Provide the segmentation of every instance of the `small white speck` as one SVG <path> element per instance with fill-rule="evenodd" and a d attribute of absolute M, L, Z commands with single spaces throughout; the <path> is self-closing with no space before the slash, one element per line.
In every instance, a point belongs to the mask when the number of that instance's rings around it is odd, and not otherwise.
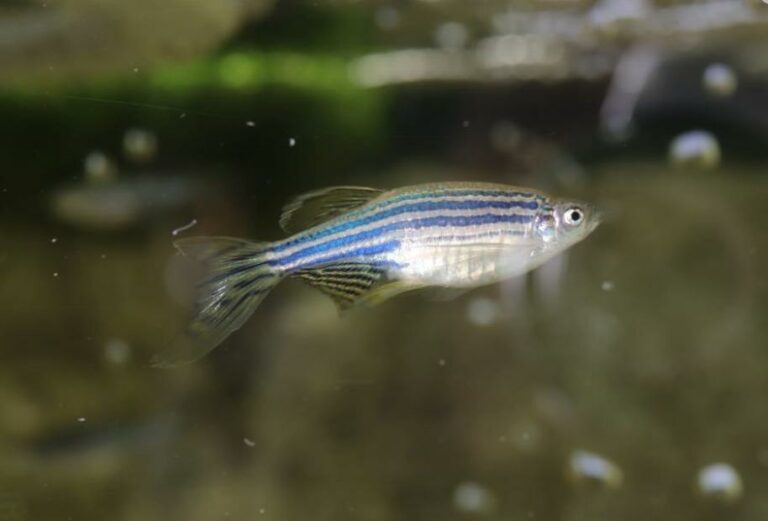
<path fill-rule="evenodd" d="M 246 437 L 247 438 L 243 438 L 244 444 L 249 447 L 252 448 L 256 446 L 255 442 Z"/>
<path fill-rule="evenodd" d="M 107 257 L 107 255 L 102 253 L 100 256 L 101 259 L 106 259 Z"/>
<path fill-rule="evenodd" d="M 86 420 L 86 418 L 84 417 L 80 417 L 76 420 L 80 423 L 84 423 Z"/>
<path fill-rule="evenodd" d="M 59 273 L 57 272 L 53 272 L 53 277 L 58 277 L 59 275 Z"/>
<path fill-rule="evenodd" d="M 134 73 L 138 73 L 139 72 L 139 68 L 138 67 L 134 67 L 133 70 Z"/>
<path fill-rule="evenodd" d="M 470 124 L 468 120 L 464 120 L 462 123 L 462 127 L 464 128 L 468 128 Z"/>
<path fill-rule="evenodd" d="M 192 221 L 185 225 L 173 230 L 172 233 L 173 236 L 177 236 L 178 234 L 191 228 L 197 224 L 197 220 L 196 219 L 192 219 Z"/>
<path fill-rule="evenodd" d="M 51 244 L 55 244 L 56 243 L 58 239 L 55 237 L 54 237 L 50 239 Z"/>
<path fill-rule="evenodd" d="M 259 514 L 263 514 L 262 515 L 266 513 L 266 509 L 262 508 L 259 510 Z"/>
<path fill-rule="evenodd" d="M 296 139 L 294 138 L 290 138 L 289 141 L 289 147 L 294 147 L 296 144 Z"/>
<path fill-rule="evenodd" d="M 446 364 L 447 363 L 445 359 L 441 359 L 438 361 L 438 365 L 442 367 L 444 367 Z"/>
<path fill-rule="evenodd" d="M 186 113 L 181 113 L 179 117 L 180 119 L 184 119 L 186 117 Z"/>
<path fill-rule="evenodd" d="M 613 281 L 609 281 L 607 280 L 602 282 L 601 287 L 602 290 L 608 292 L 613 290 L 615 286 Z"/>
<path fill-rule="evenodd" d="M 251 120 L 250 120 L 246 122 L 246 126 L 251 127 L 255 127 L 255 122 Z"/>

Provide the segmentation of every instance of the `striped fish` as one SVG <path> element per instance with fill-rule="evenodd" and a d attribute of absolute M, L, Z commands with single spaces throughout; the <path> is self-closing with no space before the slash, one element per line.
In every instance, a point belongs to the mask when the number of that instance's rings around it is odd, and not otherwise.
<path fill-rule="evenodd" d="M 600 222 L 599 212 L 586 203 L 555 199 L 539 191 L 496 184 L 454 182 L 419 185 L 387 191 L 362 187 L 332 187 L 301 195 L 285 207 L 279 224 L 291 236 L 281 241 L 264 244 L 236 238 L 187 238 L 174 243 L 182 253 L 206 264 L 208 272 L 199 289 L 196 313 L 182 342 L 154 361 L 160 366 L 194 360 L 209 352 L 246 321 L 266 295 L 282 278 L 297 277 L 333 298 L 340 309 L 376 304 L 404 291 L 431 286 L 451 288 L 470 288 L 523 274 L 586 237 Z"/>

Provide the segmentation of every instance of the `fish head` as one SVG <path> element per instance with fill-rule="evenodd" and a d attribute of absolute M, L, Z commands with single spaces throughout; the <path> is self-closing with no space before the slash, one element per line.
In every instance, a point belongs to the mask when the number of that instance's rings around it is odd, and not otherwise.
<path fill-rule="evenodd" d="M 543 205 L 535 220 L 535 234 L 548 245 L 556 245 L 560 247 L 566 247 L 580 241 L 590 234 L 600 223 L 602 219 L 602 215 L 599 209 L 588 203 L 571 200 L 553 200 L 548 205 Z"/>

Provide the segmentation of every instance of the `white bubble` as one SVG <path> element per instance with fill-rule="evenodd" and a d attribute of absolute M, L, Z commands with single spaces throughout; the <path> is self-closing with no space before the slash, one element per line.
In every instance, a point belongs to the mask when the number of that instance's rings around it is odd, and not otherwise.
<path fill-rule="evenodd" d="M 623 473 L 617 465 L 603 456 L 590 452 L 582 450 L 576 450 L 570 456 L 567 468 L 567 474 L 575 483 L 590 482 L 612 489 L 619 488 L 623 481 Z"/>
<path fill-rule="evenodd" d="M 395 8 L 391 6 L 382 6 L 375 11 L 374 18 L 376 24 L 380 29 L 387 30 L 393 29 L 399 26 L 400 22 L 400 12 Z"/>
<path fill-rule="evenodd" d="M 135 128 L 129 130 L 124 134 L 123 145 L 123 149 L 126 156 L 129 160 L 139 163 L 151 161 L 156 156 L 158 145 L 156 136 L 148 130 Z"/>
<path fill-rule="evenodd" d="M 255 127 L 256 125 L 254 121 L 248 120 L 250 121 L 246 121 L 246 126 L 251 127 Z"/>
<path fill-rule="evenodd" d="M 117 168 L 113 161 L 108 156 L 102 152 L 97 150 L 89 153 L 84 160 L 84 170 L 87 182 L 100 183 L 112 181 L 117 177 Z"/>
<path fill-rule="evenodd" d="M 53 272 L 52 276 L 55 278 L 59 276 L 59 273 L 57 272 Z"/>
<path fill-rule="evenodd" d="M 735 501 L 741 497 L 743 490 L 742 480 L 736 470 L 730 465 L 726 463 L 716 463 L 703 467 L 698 474 L 697 486 L 700 493 L 705 496 L 728 502 Z"/>
<path fill-rule="evenodd" d="M 713 96 L 724 97 L 730 96 L 736 89 L 738 85 L 737 77 L 734 71 L 727 65 L 719 63 L 715 63 L 708 66 L 705 70 L 703 76 L 703 83 L 707 92 Z"/>
<path fill-rule="evenodd" d="M 83 423 L 87 420 L 86 419 L 85 417 L 81 417 L 77 418 L 77 421 L 81 423 Z"/>
<path fill-rule="evenodd" d="M 54 237 L 50 239 L 51 244 L 56 244 L 58 240 L 56 237 Z"/>
<path fill-rule="evenodd" d="M 672 141 L 669 151 L 670 159 L 675 165 L 703 169 L 711 169 L 715 168 L 720 164 L 721 154 L 719 143 L 713 135 L 707 131 L 695 130 L 681 134 Z"/>
<path fill-rule="evenodd" d="M 104 350 L 104 355 L 105 359 L 109 364 L 117 366 L 123 365 L 128 362 L 131 356 L 131 347 L 125 340 L 118 338 L 111 338 L 105 343 Z"/>
<path fill-rule="evenodd" d="M 469 481 L 459 484 L 455 489 L 453 498 L 454 506 L 459 510 L 464 512 L 477 513 L 488 512 L 492 510 L 495 504 L 495 499 L 490 491 L 479 483 Z"/>
<path fill-rule="evenodd" d="M 613 281 L 612 281 L 607 280 L 602 282 L 601 287 L 602 290 L 608 292 L 613 291 L 613 290 L 615 286 Z"/>
<path fill-rule="evenodd" d="M 487 326 L 492 324 L 497 321 L 500 315 L 499 307 L 497 302 L 487 297 L 476 297 L 468 302 L 466 310 L 466 316 L 470 323 L 477 326 Z"/>
<path fill-rule="evenodd" d="M 435 32 L 435 39 L 436 43 L 440 48 L 447 49 L 458 49 L 462 48 L 467 44 L 468 38 L 468 32 L 466 28 L 463 24 L 456 22 L 447 22 L 440 25 Z"/>
<path fill-rule="evenodd" d="M 447 363 L 445 359 L 442 359 L 438 360 L 438 365 L 442 367 L 446 366 L 446 362 Z"/>
<path fill-rule="evenodd" d="M 294 147 L 296 144 L 296 139 L 294 138 L 289 138 L 289 147 Z"/>

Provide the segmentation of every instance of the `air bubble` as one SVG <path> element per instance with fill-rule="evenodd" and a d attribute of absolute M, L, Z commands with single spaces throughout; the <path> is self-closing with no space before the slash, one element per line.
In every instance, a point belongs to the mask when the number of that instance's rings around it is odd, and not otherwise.
<path fill-rule="evenodd" d="M 152 132 L 142 129 L 130 129 L 125 133 L 123 141 L 123 147 L 126 157 L 130 160 L 137 163 L 145 163 L 152 160 L 155 156 L 157 152 L 158 145 L 156 136 Z"/>
<path fill-rule="evenodd" d="M 103 152 L 97 150 L 89 153 L 84 160 L 84 169 L 86 180 L 92 183 L 101 183 L 113 181 L 117 176 L 117 168 L 113 161 Z"/>
<path fill-rule="evenodd" d="M 669 151 L 670 159 L 676 166 L 691 167 L 701 169 L 714 169 L 720 164 L 721 154 L 719 143 L 713 135 L 707 131 L 695 130 L 681 134 L 672 141 Z"/>
<path fill-rule="evenodd" d="M 453 502 L 457 510 L 470 513 L 480 513 L 492 511 L 495 504 L 495 499 L 492 494 L 487 488 L 476 482 L 468 481 L 459 484 L 454 491 Z"/>
<path fill-rule="evenodd" d="M 104 356 L 107 363 L 111 365 L 118 366 L 124 365 L 130 360 L 131 354 L 131 347 L 125 340 L 118 338 L 111 338 L 105 343 L 104 350 Z"/>
<path fill-rule="evenodd" d="M 733 70 L 728 65 L 717 63 L 710 65 L 705 69 L 702 80 L 705 88 L 708 93 L 714 96 L 721 97 L 726 97 L 732 95 L 735 91 L 738 85 L 737 77 Z"/>
<path fill-rule="evenodd" d="M 703 496 L 726 502 L 732 502 L 737 500 L 741 497 L 743 490 L 743 486 L 741 478 L 735 469 L 730 465 L 726 463 L 716 463 L 703 467 L 698 474 L 697 486 L 698 490 Z"/>
<path fill-rule="evenodd" d="M 617 465 L 608 459 L 600 455 L 590 452 L 582 450 L 576 450 L 570 456 L 566 472 L 569 477 L 576 483 L 592 483 L 610 489 L 616 489 L 620 487 L 623 481 L 623 473 Z"/>
<path fill-rule="evenodd" d="M 469 322 L 477 326 L 489 326 L 498 320 L 500 313 L 499 307 L 496 301 L 486 297 L 476 297 L 467 303 L 466 315 Z"/>

